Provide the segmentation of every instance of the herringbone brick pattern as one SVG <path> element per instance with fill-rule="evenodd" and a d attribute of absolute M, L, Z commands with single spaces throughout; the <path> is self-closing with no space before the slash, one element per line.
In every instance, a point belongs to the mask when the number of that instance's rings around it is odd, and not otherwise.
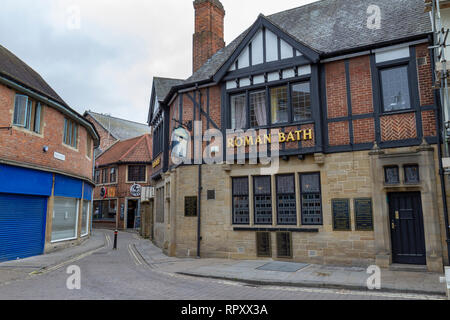
<path fill-rule="evenodd" d="M 406 139 L 417 138 L 416 118 L 414 113 L 405 113 L 407 114 L 393 115 L 381 117 L 381 129 L 382 141 L 394 141 Z"/>

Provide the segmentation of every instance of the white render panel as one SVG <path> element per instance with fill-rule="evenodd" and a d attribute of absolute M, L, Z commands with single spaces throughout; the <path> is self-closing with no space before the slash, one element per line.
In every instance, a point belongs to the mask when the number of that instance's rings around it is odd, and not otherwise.
<path fill-rule="evenodd" d="M 269 73 L 268 75 L 268 79 L 269 83 L 271 81 L 275 81 L 280 80 L 279 73 L 277 72 L 271 72 L 273 73 Z"/>
<path fill-rule="evenodd" d="M 409 47 L 403 47 L 405 48 L 401 48 L 387 51 L 379 52 L 375 53 L 376 63 L 378 63 L 404 58 L 409 58 L 410 54 L 409 49 Z"/>
<path fill-rule="evenodd" d="M 295 77 L 295 73 L 294 69 L 285 69 L 287 70 L 283 70 L 283 79 L 287 79 L 290 78 Z"/>
<path fill-rule="evenodd" d="M 250 79 L 248 78 L 241 78 L 240 81 L 240 87 L 250 86 Z"/>
<path fill-rule="evenodd" d="M 280 41 L 281 53 L 281 59 L 286 59 L 293 58 L 293 47 L 288 44 L 288 43 L 281 39 Z"/>
<path fill-rule="evenodd" d="M 227 81 L 226 86 L 227 89 L 232 89 L 237 88 L 237 86 L 236 81 L 232 80 L 234 81 Z"/>
<path fill-rule="evenodd" d="M 302 56 L 302 53 L 297 50 L 296 50 L 295 54 L 296 52 L 296 57 Z"/>
<path fill-rule="evenodd" d="M 254 84 L 260 84 L 265 82 L 265 80 L 264 75 L 257 75 L 259 76 L 254 76 L 253 81 Z"/>
<path fill-rule="evenodd" d="M 264 63 L 263 58 L 263 33 L 261 29 L 255 36 L 252 41 L 252 65 L 256 65 Z"/>
<path fill-rule="evenodd" d="M 298 74 L 299 76 L 304 75 L 312 74 L 311 73 L 311 66 L 309 65 L 304 65 L 306 66 L 302 66 L 298 68 Z"/>
<path fill-rule="evenodd" d="M 266 61 L 269 62 L 278 60 L 278 37 L 273 33 L 270 30 L 266 29 Z"/>
<path fill-rule="evenodd" d="M 249 67 L 249 47 L 247 46 L 243 51 L 239 57 L 238 60 L 238 68 L 240 69 Z"/>

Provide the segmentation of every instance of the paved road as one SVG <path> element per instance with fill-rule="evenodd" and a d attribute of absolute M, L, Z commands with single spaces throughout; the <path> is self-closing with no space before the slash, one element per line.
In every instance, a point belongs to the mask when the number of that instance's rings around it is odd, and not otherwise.
<path fill-rule="evenodd" d="M 334 290 L 304 288 L 255 287 L 224 281 L 194 278 L 178 275 L 171 275 L 154 269 L 147 265 L 132 246 L 141 240 L 134 234 L 121 232 L 118 251 L 113 251 L 109 240 L 108 246 L 99 250 L 94 253 L 80 257 L 77 261 L 72 261 L 46 273 L 29 276 L 25 279 L 15 281 L 8 284 L 0 284 L 0 300 L 7 299 L 29 299 L 70 300 L 75 299 L 80 300 L 89 299 L 108 300 L 115 299 L 138 300 L 142 299 L 151 300 L 155 299 L 162 300 L 282 300 L 334 300 L 409 299 L 418 297 L 407 295 L 353 292 Z M 81 273 L 81 290 L 67 290 L 66 282 L 69 276 L 66 272 L 69 265 L 79 266 Z"/>

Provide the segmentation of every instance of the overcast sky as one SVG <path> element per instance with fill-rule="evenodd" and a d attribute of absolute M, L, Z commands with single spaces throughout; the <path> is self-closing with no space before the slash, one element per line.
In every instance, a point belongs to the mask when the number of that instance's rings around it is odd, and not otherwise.
<path fill-rule="evenodd" d="M 144 123 L 147 118 L 153 76 L 157 76 L 186 79 L 192 72 L 192 35 L 194 31 L 194 10 L 191 0 L 0 0 L 0 44 L 7 48 L 37 71 L 68 104 L 81 113 L 90 110 Z M 259 13 L 270 14 L 300 6 L 315 1 L 311 0 L 221 0 L 226 10 L 225 25 L 225 40 L 228 44 L 255 21 Z"/>

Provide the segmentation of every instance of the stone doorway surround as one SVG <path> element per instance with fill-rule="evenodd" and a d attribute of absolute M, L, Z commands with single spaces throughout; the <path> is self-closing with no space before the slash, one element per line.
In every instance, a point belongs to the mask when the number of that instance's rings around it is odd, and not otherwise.
<path fill-rule="evenodd" d="M 410 147 L 387 150 L 382 150 L 378 148 L 377 143 L 369 154 L 371 166 L 372 184 L 372 193 L 374 208 L 374 223 L 376 258 L 376 264 L 382 268 L 389 268 L 392 263 L 392 252 L 390 228 L 389 208 L 387 198 L 388 192 L 408 192 L 417 191 L 421 192 L 425 239 L 427 266 L 428 271 L 433 272 L 443 272 L 443 256 L 441 238 L 441 232 L 438 211 L 438 199 L 437 192 L 438 182 L 436 179 L 436 170 L 434 158 L 435 149 L 425 142 L 418 147 Z M 416 184 L 405 184 L 403 165 L 417 164 L 419 166 L 420 182 Z M 385 180 L 384 168 L 387 166 L 399 166 L 400 183 L 396 185 L 386 185 Z"/>

